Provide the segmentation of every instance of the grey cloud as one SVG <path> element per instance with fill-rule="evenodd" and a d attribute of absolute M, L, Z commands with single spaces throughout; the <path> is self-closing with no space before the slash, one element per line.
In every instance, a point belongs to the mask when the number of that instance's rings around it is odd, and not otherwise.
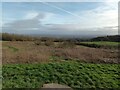
<path fill-rule="evenodd" d="M 44 34 L 59 35 L 79 35 L 84 36 L 82 35 L 86 36 L 85 35 L 87 36 L 92 35 L 90 36 L 95 35 L 107 35 L 115 33 L 113 32 L 117 33 L 117 29 L 115 30 L 113 30 L 113 26 L 111 27 L 95 28 L 80 28 L 82 27 L 78 24 L 47 24 L 43 25 L 41 20 L 45 18 L 47 16 L 44 14 L 38 14 L 37 16 L 31 19 L 21 20 L 16 21 L 9 23 L 5 24 L 2 29 L 4 33 L 5 32 L 17 33 L 22 34 Z"/>
<path fill-rule="evenodd" d="M 38 14 L 37 16 L 31 19 L 21 20 L 15 21 L 11 23 L 6 23 L 3 27 L 3 31 L 8 29 L 9 30 L 18 30 L 16 31 L 21 30 L 21 31 L 24 30 L 32 30 L 33 29 L 34 30 L 38 28 L 42 27 L 41 22 L 40 20 L 45 18 L 45 15 L 41 14 Z"/>
<path fill-rule="evenodd" d="M 38 26 L 40 22 L 38 20 L 32 19 L 30 20 L 26 20 L 14 21 L 16 22 L 6 24 L 6 26 L 10 28 L 21 29 L 34 28 L 38 27 Z"/>

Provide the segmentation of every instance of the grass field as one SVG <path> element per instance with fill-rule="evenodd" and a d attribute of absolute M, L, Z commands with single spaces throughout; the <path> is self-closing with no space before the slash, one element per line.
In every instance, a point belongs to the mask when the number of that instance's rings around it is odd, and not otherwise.
<path fill-rule="evenodd" d="M 106 48 L 117 48 L 115 49 L 119 48 L 119 46 L 120 42 L 116 42 L 102 41 L 96 41 L 92 42 L 81 42 L 80 44 L 85 46 L 92 47 L 100 47 L 103 48 L 101 47 Z"/>
<path fill-rule="evenodd" d="M 4 65 L 3 68 L 3 87 L 6 88 L 29 88 L 40 88 L 45 83 L 58 83 L 67 85 L 73 88 L 73 89 L 78 88 L 120 88 L 120 82 L 118 81 L 120 78 L 119 76 L 120 72 L 119 70 L 120 66 L 120 65 L 114 64 L 96 64 L 82 63 L 70 61 L 65 61 L 60 63 L 54 62 L 42 64 L 14 64 Z"/>
<path fill-rule="evenodd" d="M 101 45 L 114 46 L 118 46 L 120 43 L 120 42 L 115 42 L 103 41 L 97 41 L 95 42 L 84 42 L 82 43 L 94 44 Z"/>

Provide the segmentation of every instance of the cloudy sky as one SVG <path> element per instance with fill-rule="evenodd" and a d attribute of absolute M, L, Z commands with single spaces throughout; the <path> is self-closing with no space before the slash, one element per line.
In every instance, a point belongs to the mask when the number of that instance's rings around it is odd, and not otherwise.
<path fill-rule="evenodd" d="M 106 2 L 3 2 L 2 5 L 2 23 L 2 32 L 16 33 L 23 34 L 43 34 L 68 35 L 111 35 L 118 34 L 118 2 L 110 2 L 104 1 Z"/>

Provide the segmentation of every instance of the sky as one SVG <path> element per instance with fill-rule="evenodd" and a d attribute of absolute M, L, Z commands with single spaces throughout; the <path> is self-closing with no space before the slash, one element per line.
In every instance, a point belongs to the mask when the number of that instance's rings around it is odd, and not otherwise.
<path fill-rule="evenodd" d="M 103 2 L 2 2 L 2 14 L 0 14 L 0 24 L 2 24 L 2 32 L 14 33 L 21 34 L 42 34 L 61 35 L 113 35 L 118 34 L 118 2 L 111 2 L 105 1 Z M 0 5 L 1 7 L 1 3 Z"/>

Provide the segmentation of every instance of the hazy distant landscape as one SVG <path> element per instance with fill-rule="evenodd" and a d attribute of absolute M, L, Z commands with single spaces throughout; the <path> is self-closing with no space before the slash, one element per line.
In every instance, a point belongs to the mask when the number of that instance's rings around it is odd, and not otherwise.
<path fill-rule="evenodd" d="M 120 87 L 119 77 L 120 69 L 119 71 L 120 63 L 119 51 L 120 49 L 120 36 L 118 33 L 118 22 L 117 24 L 118 16 L 118 11 L 117 2 L 111 2 L 106 1 L 102 2 L 36 2 L 23 2 L 19 3 L 15 2 L 3 2 L 2 5 L 3 12 L 2 19 L 3 20 L 2 27 L 2 32 L 0 32 L 0 43 L 2 47 L 2 82 L 3 90 L 10 88 L 31 89 L 47 88 L 49 89 L 51 84 L 53 84 L 52 88 L 58 87 L 59 88 L 56 84 L 60 85 L 64 88 L 63 86 L 67 87 L 71 90 L 91 88 L 98 89 L 105 88 L 114 89 L 119 89 Z M 45 87 L 47 83 L 48 87 Z"/>

